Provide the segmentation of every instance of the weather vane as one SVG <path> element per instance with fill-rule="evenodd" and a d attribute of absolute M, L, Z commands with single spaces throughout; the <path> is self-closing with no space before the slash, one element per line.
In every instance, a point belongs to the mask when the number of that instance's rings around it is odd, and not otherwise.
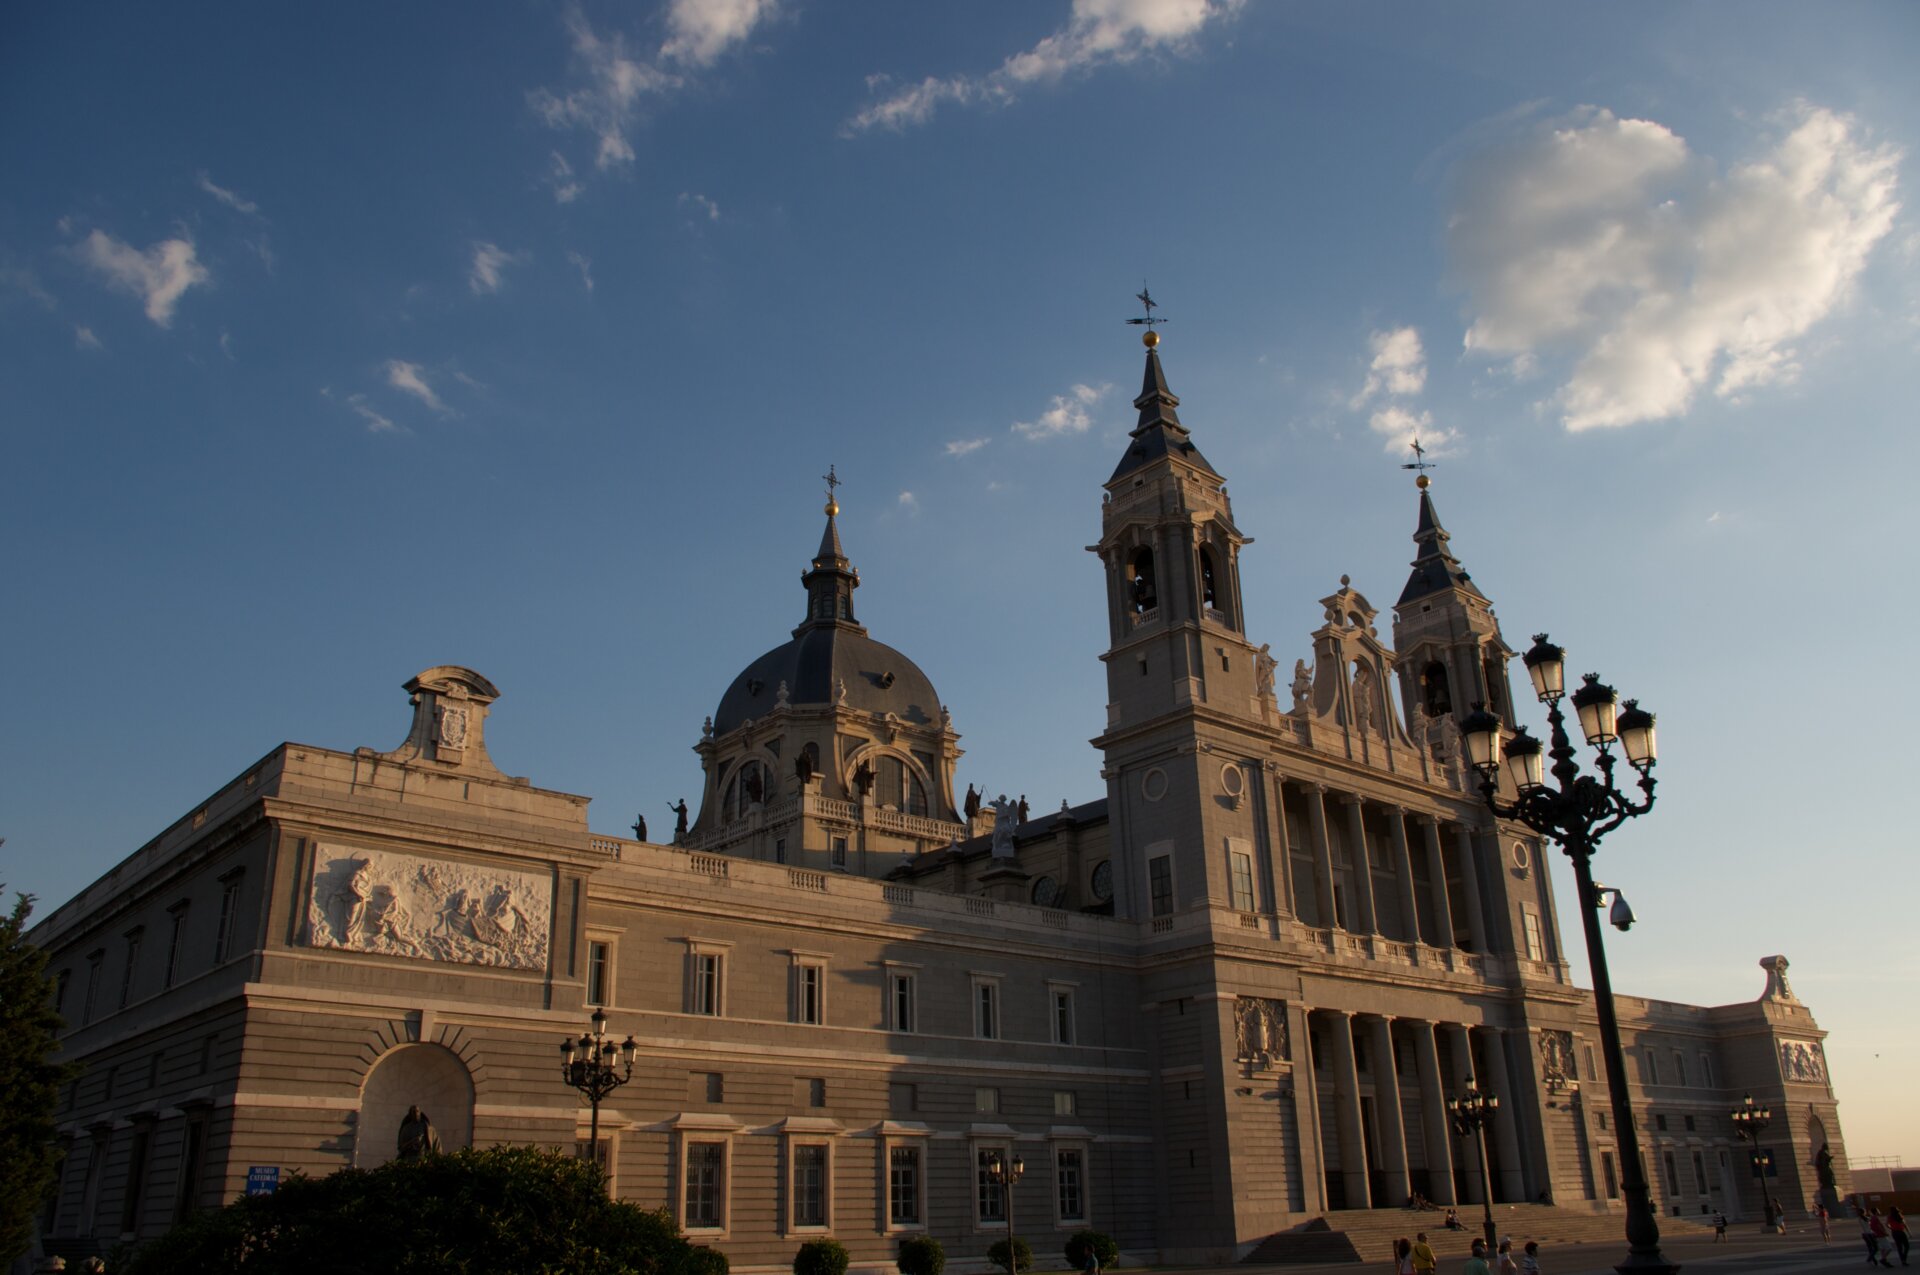
<path fill-rule="evenodd" d="M 1423 489 L 1430 483 L 1425 471 L 1435 468 L 1436 464 L 1425 460 L 1426 451 L 1416 436 L 1411 442 L 1410 447 L 1416 458 L 1414 462 L 1404 463 L 1399 467 L 1405 470 L 1417 471 L 1416 485 Z"/>
<path fill-rule="evenodd" d="M 1146 312 L 1144 317 L 1126 319 L 1127 324 L 1146 326 L 1150 334 L 1154 325 L 1170 321 L 1165 318 L 1155 318 L 1152 313 L 1157 304 L 1151 297 L 1150 292 L 1143 283 L 1143 291 L 1135 296 L 1143 305 Z"/>
<path fill-rule="evenodd" d="M 827 511 L 830 515 L 838 512 L 837 498 L 835 493 L 838 486 L 842 484 L 842 480 L 838 480 L 835 466 L 830 463 L 828 475 L 823 476 L 822 480 L 827 486 L 828 507 Z"/>

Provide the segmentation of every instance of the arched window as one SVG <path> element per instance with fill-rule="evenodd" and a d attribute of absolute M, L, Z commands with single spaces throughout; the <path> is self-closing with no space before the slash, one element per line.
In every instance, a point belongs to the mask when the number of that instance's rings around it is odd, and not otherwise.
<path fill-rule="evenodd" d="M 1128 562 L 1127 577 L 1129 590 L 1128 601 L 1133 614 L 1142 614 L 1157 607 L 1157 589 L 1152 551 L 1147 547 L 1136 549 Z"/>
<path fill-rule="evenodd" d="M 905 811 L 910 814 L 923 817 L 928 815 L 928 805 L 925 785 L 917 775 L 910 771 L 906 775 L 907 787 Z"/>
<path fill-rule="evenodd" d="M 1216 573 L 1213 552 L 1209 547 L 1202 546 L 1199 551 L 1199 563 L 1203 605 L 1210 609 L 1220 610 Z"/>
<path fill-rule="evenodd" d="M 1488 690 L 1488 708 L 1497 715 L 1507 718 L 1510 714 L 1506 698 L 1507 687 L 1502 662 L 1497 654 L 1489 651 L 1484 658 L 1484 669 L 1485 679 Z"/>
<path fill-rule="evenodd" d="M 1427 664 L 1420 677 L 1421 702 L 1428 716 L 1435 719 L 1451 714 L 1453 708 L 1447 671 L 1440 661 L 1436 660 Z"/>
<path fill-rule="evenodd" d="M 770 784 L 771 774 L 766 766 L 758 760 L 749 760 L 741 764 L 735 782 L 731 784 L 723 808 L 733 817 L 744 817 L 755 803 L 765 803 L 771 797 Z"/>

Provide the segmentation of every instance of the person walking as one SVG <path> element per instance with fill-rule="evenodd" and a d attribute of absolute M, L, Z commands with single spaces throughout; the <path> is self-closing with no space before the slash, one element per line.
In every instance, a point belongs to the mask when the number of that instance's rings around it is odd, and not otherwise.
<path fill-rule="evenodd" d="M 1501 1238 L 1498 1246 L 1496 1268 L 1496 1275 L 1519 1275 L 1519 1266 L 1512 1253 L 1513 1242 L 1511 1236 Z"/>
<path fill-rule="evenodd" d="M 1867 1251 L 1867 1263 L 1872 1264 L 1878 1260 L 1878 1238 L 1874 1230 L 1874 1216 L 1865 1208 L 1859 1208 L 1857 1214 L 1862 1238 Z"/>
<path fill-rule="evenodd" d="M 1526 1243 L 1521 1264 L 1522 1275 L 1541 1275 L 1541 1269 L 1538 1257 L 1539 1243 L 1531 1240 Z"/>
<path fill-rule="evenodd" d="M 1715 1243 L 1725 1243 L 1728 1221 L 1724 1211 L 1716 1214 L 1714 1220 L 1714 1229 Z"/>
<path fill-rule="evenodd" d="M 1898 1206 L 1890 1206 L 1886 1216 L 1887 1224 L 1893 1244 L 1899 1256 L 1902 1265 L 1908 1265 L 1909 1247 L 1909 1237 L 1907 1221 Z"/>
<path fill-rule="evenodd" d="M 1411 1255 L 1415 1275 L 1434 1275 L 1437 1270 L 1437 1258 L 1429 1243 L 1425 1232 L 1419 1232 L 1416 1236 Z"/>
<path fill-rule="evenodd" d="M 1487 1261 L 1487 1248 L 1484 1239 L 1474 1239 L 1471 1244 L 1471 1254 L 1462 1269 L 1462 1275 L 1491 1275 Z"/>
<path fill-rule="evenodd" d="M 1879 1209 L 1875 1207 L 1870 1210 L 1868 1217 L 1868 1229 L 1873 1242 L 1873 1251 L 1880 1265 L 1892 1266 L 1891 1256 L 1893 1245 L 1889 1228 Z"/>
<path fill-rule="evenodd" d="M 1395 1275 L 1415 1275 L 1415 1268 L 1412 1255 L 1413 1249 L 1412 1242 L 1403 1236 L 1396 1243 L 1394 1252 L 1395 1260 Z"/>
<path fill-rule="evenodd" d="M 1823 1243 L 1831 1243 L 1830 1213 L 1824 1204 L 1817 1202 L 1814 1211 Z"/>

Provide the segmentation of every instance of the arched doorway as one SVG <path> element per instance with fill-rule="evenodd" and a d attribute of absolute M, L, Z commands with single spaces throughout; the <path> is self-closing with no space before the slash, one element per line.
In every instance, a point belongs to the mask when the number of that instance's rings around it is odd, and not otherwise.
<path fill-rule="evenodd" d="M 401 1044 L 382 1055 L 370 1070 L 363 1085 L 355 1146 L 355 1166 L 370 1169 L 396 1157 L 399 1127 L 410 1106 L 418 1105 L 431 1121 L 444 1150 L 450 1151 L 471 1146 L 474 1088 L 466 1065 L 456 1053 L 438 1044 Z"/>

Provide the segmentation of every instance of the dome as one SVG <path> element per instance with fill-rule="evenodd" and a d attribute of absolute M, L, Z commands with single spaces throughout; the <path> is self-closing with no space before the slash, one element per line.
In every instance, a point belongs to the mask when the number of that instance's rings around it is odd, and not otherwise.
<path fill-rule="evenodd" d="M 910 659 L 849 624 L 804 625 L 791 640 L 756 659 L 729 685 L 714 716 L 714 734 L 725 735 L 749 718 L 759 719 L 774 711 L 781 683 L 785 682 L 791 705 L 832 705 L 838 684 L 845 682 L 847 707 L 877 714 L 893 713 L 906 723 L 932 728 L 940 719 L 940 702 L 931 681 Z"/>

